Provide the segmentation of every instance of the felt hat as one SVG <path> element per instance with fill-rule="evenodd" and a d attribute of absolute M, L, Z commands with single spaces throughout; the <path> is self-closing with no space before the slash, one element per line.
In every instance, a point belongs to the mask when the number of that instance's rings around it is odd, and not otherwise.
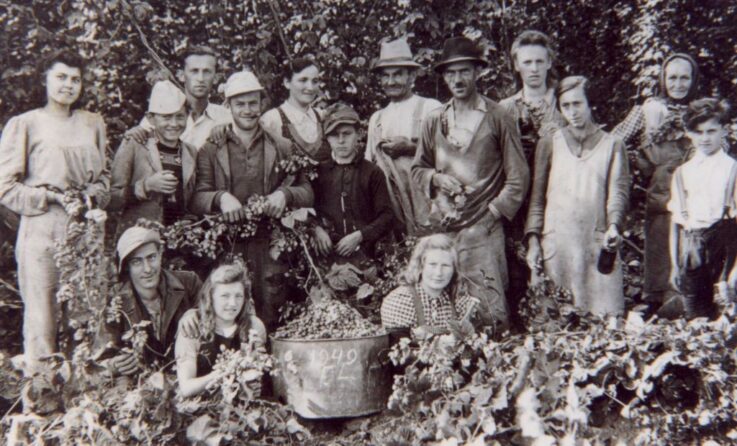
<path fill-rule="evenodd" d="M 441 72 L 444 66 L 456 62 L 471 61 L 481 65 L 485 66 L 489 63 L 483 56 L 483 50 L 466 37 L 461 36 L 447 39 L 444 44 L 440 60 L 434 66 L 434 71 Z"/>
<path fill-rule="evenodd" d="M 118 272 L 122 274 L 122 266 L 126 258 L 134 251 L 140 247 L 148 243 L 155 243 L 159 245 L 161 244 L 161 239 L 158 231 L 138 226 L 133 226 L 124 231 L 118 240 L 116 249 L 118 257 Z"/>
<path fill-rule="evenodd" d="M 406 38 L 401 38 L 393 41 L 383 42 L 382 41 L 379 58 L 374 63 L 372 70 L 377 70 L 386 67 L 402 67 L 419 68 L 423 67 L 419 63 L 415 62 Z"/>
<path fill-rule="evenodd" d="M 186 95 L 174 84 L 168 80 L 156 82 L 152 89 L 149 101 L 148 112 L 167 115 L 175 113 L 182 109 L 186 101 Z"/>
<path fill-rule="evenodd" d="M 324 134 L 329 135 L 339 124 L 349 124 L 356 125 L 360 123 L 360 118 L 356 111 L 348 105 L 343 103 L 337 103 L 332 105 L 325 110 L 326 113 L 324 119 Z"/>
<path fill-rule="evenodd" d="M 238 95 L 258 91 L 263 91 L 264 89 L 252 71 L 241 71 L 233 74 L 229 77 L 224 87 L 224 94 L 226 99 Z"/>

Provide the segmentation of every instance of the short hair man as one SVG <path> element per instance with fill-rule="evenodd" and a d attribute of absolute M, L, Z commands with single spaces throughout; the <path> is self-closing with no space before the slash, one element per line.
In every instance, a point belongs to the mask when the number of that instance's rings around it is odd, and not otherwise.
<path fill-rule="evenodd" d="M 695 149 L 694 157 L 674 170 L 670 198 L 667 206 L 671 214 L 671 282 L 683 294 L 686 319 L 714 315 L 714 284 L 718 285 L 719 293 L 724 296 L 729 291 L 734 292 L 737 276 L 734 269 L 737 246 L 737 187 L 737 162 L 723 150 L 723 141 L 728 130 L 729 120 L 728 105 L 714 98 L 703 98 L 691 102 L 684 116 L 685 127 Z"/>
<path fill-rule="evenodd" d="M 382 43 L 380 56 L 372 69 L 378 73 L 383 91 L 390 101 L 386 107 L 375 112 L 370 118 L 367 138 L 366 159 L 377 164 L 385 174 L 393 211 L 396 216 L 404 225 L 404 232 L 411 235 L 417 233 L 420 228 L 428 226 L 430 205 L 426 196 L 417 188 L 413 186 L 411 179 L 411 163 L 416 151 L 422 121 L 430 111 L 441 106 L 440 102 L 434 99 L 418 96 L 413 91 L 417 70 L 422 66 L 413 60 L 412 54 L 406 39 L 399 39 L 394 41 Z"/>
<path fill-rule="evenodd" d="M 315 209 L 322 223 L 316 229 L 315 233 L 318 252 L 323 255 L 335 254 L 338 259 L 344 259 L 355 263 L 374 256 L 374 244 L 389 233 L 394 217 L 389 200 L 384 175 L 378 167 L 361 157 L 358 144 L 359 116 L 350 106 L 338 102 L 327 109 L 324 121 L 324 133 L 331 150 L 332 160 L 321 164 L 318 169 L 317 178 L 312 182 L 315 193 Z"/>
<path fill-rule="evenodd" d="M 211 48 L 207 46 L 192 46 L 187 49 L 182 57 L 182 67 L 177 73 L 177 78 L 183 84 L 187 102 L 187 117 L 185 129 L 180 139 L 199 150 L 203 146 L 213 129 L 218 126 L 231 123 L 232 115 L 226 107 L 209 102 L 209 99 L 217 72 L 217 53 Z M 152 129 L 152 125 L 145 117 L 140 125 L 128 131 L 125 135 L 132 138 L 141 144 L 145 144 L 148 134 Z"/>
<path fill-rule="evenodd" d="M 412 166 L 412 174 L 417 186 L 438 202 L 461 202 L 456 210 L 457 216 L 444 228 L 455 237 L 458 249 L 461 254 L 459 273 L 467 278 L 471 287 L 469 294 L 481 299 L 480 316 L 487 323 L 498 322 L 503 328 L 508 322 L 508 312 L 505 294 L 507 283 L 507 270 L 504 249 L 504 232 L 501 219 L 513 219 L 527 192 L 529 184 L 529 170 L 520 146 L 519 134 L 511 118 L 494 102 L 478 93 L 476 83 L 486 62 L 483 57 L 481 49 L 464 36 L 446 40 L 440 61 L 435 65 L 436 71 L 441 72 L 453 98 L 440 108 L 432 111 L 423 122 L 418 150 Z M 485 277 L 491 279 L 492 290 L 484 286 Z M 459 195 L 465 195 L 466 200 L 454 200 Z"/>
<path fill-rule="evenodd" d="M 533 30 L 526 30 L 516 37 L 511 47 L 510 55 L 514 69 L 519 76 L 522 87 L 517 93 L 500 101 L 499 105 L 511 114 L 517 125 L 520 132 L 522 147 L 529 165 L 533 162 L 535 148 L 539 139 L 566 125 L 564 120 L 557 108 L 555 94 L 555 81 L 551 72 L 556 57 L 549 37 L 541 32 Z"/>
<path fill-rule="evenodd" d="M 264 195 L 267 201 L 264 213 L 270 217 L 279 217 L 287 206 L 295 208 L 313 206 L 313 190 L 304 176 L 294 178 L 278 168 L 279 162 L 291 155 L 292 147 L 288 141 L 269 134 L 263 130 L 259 122 L 262 111 L 262 100 L 263 88 L 252 72 L 239 72 L 231 75 L 226 84 L 224 93 L 232 115 L 233 123 L 225 129 L 224 137 L 207 142 L 198 154 L 195 191 L 190 208 L 196 215 L 220 211 L 228 222 L 235 223 L 245 218 L 246 210 L 243 206 L 252 195 Z M 253 293 L 257 314 L 270 330 L 275 328 L 278 318 L 278 309 L 287 299 L 281 287 L 283 282 L 279 276 L 286 271 L 286 266 L 272 259 L 269 253 L 270 233 L 266 227 L 259 227 L 255 234 L 237 248 L 249 263 L 249 268 L 253 273 Z"/>
<path fill-rule="evenodd" d="M 95 344 L 97 352 L 110 351 L 115 355 L 104 361 L 110 371 L 119 375 L 131 375 L 140 370 L 141 360 L 147 364 L 165 364 L 173 361 L 173 348 L 179 319 L 187 310 L 195 305 L 201 282 L 196 274 L 188 271 L 170 271 L 162 268 L 163 246 L 157 230 L 134 226 L 127 229 L 120 237 L 117 243 L 118 268 L 120 281 L 111 292 L 111 296 L 117 296 L 108 305 L 108 311 L 117 311 L 123 314 L 117 314 L 112 322 L 108 321 L 103 324 Z M 143 356 L 139 358 L 130 348 L 124 348 L 123 336 L 132 326 L 149 320 L 150 324 L 146 329 L 147 338 Z"/>
<path fill-rule="evenodd" d="M 510 54 L 513 67 L 520 79 L 521 89 L 513 95 L 500 101 L 499 105 L 512 116 L 520 133 L 522 148 L 531 173 L 533 169 L 535 149 L 540 138 L 550 135 L 566 124 L 556 105 L 555 82 L 551 72 L 556 57 L 549 36 L 541 32 L 533 30 L 526 30 L 519 34 L 512 44 Z M 505 228 L 508 239 L 506 244 L 510 282 L 508 298 L 513 319 L 516 318 L 518 302 L 525 295 L 530 275 L 526 264 L 517 254 L 519 247 L 523 243 L 525 218 L 527 214 L 529 201 L 526 197 L 516 216 Z"/>

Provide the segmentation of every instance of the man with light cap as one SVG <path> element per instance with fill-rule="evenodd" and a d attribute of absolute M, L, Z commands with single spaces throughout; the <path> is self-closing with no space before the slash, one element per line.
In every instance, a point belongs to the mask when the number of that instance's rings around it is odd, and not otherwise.
<path fill-rule="evenodd" d="M 123 336 L 133 326 L 142 322 L 151 322 L 146 328 L 147 338 L 142 359 L 148 365 L 169 363 L 173 358 L 173 348 L 178 322 L 181 316 L 196 303 L 197 294 L 202 283 L 195 273 L 184 271 L 170 271 L 162 268 L 162 243 L 157 231 L 133 225 L 123 233 L 117 243 L 118 268 L 120 281 L 111 291 L 110 296 L 115 296 L 108 304 L 109 317 L 102 326 L 94 347 L 94 354 L 103 360 L 105 366 L 115 375 L 130 375 L 139 371 L 142 364 L 130 345 L 124 345 Z"/>
<path fill-rule="evenodd" d="M 211 47 L 199 45 L 188 47 L 182 56 L 182 68 L 177 73 L 177 80 L 183 84 L 187 107 L 185 129 L 180 139 L 199 150 L 207 140 L 213 128 L 222 125 L 231 123 L 231 113 L 226 107 L 209 102 L 209 99 L 217 72 L 217 54 Z M 153 130 L 153 125 L 148 118 L 144 118 L 140 125 L 128 131 L 125 136 L 136 140 L 139 144 L 144 144 Z"/>
<path fill-rule="evenodd" d="M 529 170 L 520 146 L 519 135 L 513 121 L 499 105 L 477 92 L 476 82 L 486 64 L 482 50 L 466 37 L 456 37 L 446 40 L 440 60 L 435 66 L 435 70 L 441 73 L 452 95 L 452 99 L 438 109 L 432 111 L 423 122 L 418 149 L 412 167 L 413 179 L 421 190 L 437 204 L 444 217 L 440 224 L 456 240 L 459 257 L 459 272 L 467 281 L 468 293 L 481 300 L 480 315 L 486 323 L 506 327 L 508 323 L 508 310 L 505 295 L 507 276 L 502 219 L 512 220 L 526 195 L 529 184 Z"/>
<path fill-rule="evenodd" d="M 312 181 L 315 194 L 315 209 L 320 222 L 315 231 L 315 241 L 318 252 L 324 256 L 333 255 L 337 261 L 348 261 L 355 264 L 374 257 L 374 247 L 376 242 L 388 234 L 391 229 L 394 217 L 389 200 L 384 175 L 378 167 L 359 156 L 358 135 L 360 120 L 358 115 L 348 104 L 336 103 L 326 109 L 324 121 L 324 133 L 331 150 L 331 160 L 319 165 L 317 178 Z"/>
<path fill-rule="evenodd" d="M 422 66 L 413 60 L 412 53 L 405 38 L 382 43 L 379 57 L 372 69 L 379 73 L 380 83 L 390 102 L 386 107 L 375 112 L 369 120 L 366 151 L 366 159 L 378 165 L 386 176 L 389 195 L 395 215 L 404 225 L 404 232 L 410 235 L 416 234 L 421 228 L 428 226 L 430 205 L 427 197 L 411 182 L 411 163 L 416 151 L 422 121 L 430 111 L 441 106 L 440 101 L 415 95 L 413 90 L 417 72 Z"/>
<path fill-rule="evenodd" d="M 121 211 L 121 218 L 118 224 L 118 233 L 134 225 L 139 218 L 143 218 L 170 225 L 184 218 L 195 186 L 196 148 L 180 139 L 185 129 L 187 115 L 185 105 L 186 97 L 171 81 L 160 81 L 155 84 L 152 90 L 146 119 L 153 125 L 153 131 L 145 144 L 140 144 L 133 139 L 124 139 L 116 152 L 112 167 L 111 201 L 108 207 L 109 211 Z"/>
<path fill-rule="evenodd" d="M 253 73 L 244 71 L 233 74 L 228 80 L 224 89 L 226 99 L 232 113 L 233 124 L 226 129 L 224 137 L 207 142 L 197 155 L 196 190 L 192 200 L 191 209 L 198 214 L 222 212 L 226 221 L 233 223 L 243 220 L 246 216 L 244 205 L 251 196 L 260 195 L 266 197 L 265 215 L 275 218 L 280 217 L 286 208 L 312 207 L 313 193 L 309 182 L 302 176 L 294 177 L 277 168 L 280 161 L 286 159 L 291 153 L 292 148 L 288 141 L 266 133 L 259 124 L 262 108 L 262 98 L 263 88 Z M 269 256 L 270 232 L 264 222 L 258 228 L 255 234 L 238 247 L 239 253 L 243 255 L 253 274 L 253 292 L 257 313 L 267 327 L 273 329 L 278 321 L 278 309 L 286 301 L 282 277 L 287 267 Z"/>

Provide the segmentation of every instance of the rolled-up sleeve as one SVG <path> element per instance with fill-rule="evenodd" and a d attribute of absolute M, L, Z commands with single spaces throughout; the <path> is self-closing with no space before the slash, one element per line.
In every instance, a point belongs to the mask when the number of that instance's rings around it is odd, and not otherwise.
<path fill-rule="evenodd" d="M 631 182 L 631 178 L 628 161 L 623 142 L 619 139 L 615 139 L 612 157 L 608 173 L 607 196 L 607 202 L 606 206 L 607 214 L 607 226 L 614 224 L 621 229 L 625 214 L 628 207 Z"/>
<path fill-rule="evenodd" d="M 39 187 L 31 187 L 22 183 L 26 176 L 28 159 L 30 152 L 28 133 L 28 126 L 21 116 L 16 116 L 9 121 L 3 130 L 0 139 L 0 202 L 14 212 L 23 215 L 31 216 L 44 214 L 47 210 L 46 189 Z"/>
<path fill-rule="evenodd" d="M 534 235 L 540 236 L 543 228 L 547 189 L 552 157 L 552 135 L 539 140 L 535 153 L 534 168 L 534 175 L 528 213 L 525 228 L 525 236 Z"/>
<path fill-rule="evenodd" d="M 421 130 L 418 146 L 411 168 L 411 173 L 412 179 L 415 184 L 427 197 L 432 198 L 432 179 L 435 172 L 435 157 L 434 136 L 437 123 L 443 110 L 436 110 L 423 120 Z"/>

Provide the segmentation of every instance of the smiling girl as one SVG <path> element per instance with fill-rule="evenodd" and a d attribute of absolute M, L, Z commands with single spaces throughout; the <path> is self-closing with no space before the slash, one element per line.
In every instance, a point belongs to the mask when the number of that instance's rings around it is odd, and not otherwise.
<path fill-rule="evenodd" d="M 321 162 L 329 159 L 330 151 L 324 141 L 324 136 L 322 130 L 322 114 L 312 106 L 317 99 L 320 91 L 320 74 L 319 69 L 315 62 L 306 58 L 296 58 L 288 65 L 283 75 L 283 84 L 290 94 L 287 100 L 279 106 L 266 112 L 261 119 L 262 126 L 268 131 L 288 139 L 300 148 L 309 156 L 315 160 Z"/>
<path fill-rule="evenodd" d="M 441 333 L 448 330 L 447 322 L 469 318 L 478 300 L 467 296 L 458 297 L 459 278 L 458 273 L 458 254 L 451 238 L 441 233 L 421 238 L 414 249 L 403 277 L 405 284 L 391 291 L 385 298 L 381 307 L 381 315 L 382 325 L 389 330 L 415 329 L 427 333 Z"/>
<path fill-rule="evenodd" d="M 181 394 L 186 397 L 201 393 L 212 383 L 218 381 L 219 374 L 211 370 L 221 349 L 240 349 L 251 341 L 263 347 L 266 337 L 266 330 L 263 323 L 254 314 L 251 297 L 251 283 L 247 276 L 247 271 L 241 263 L 224 264 L 213 270 L 200 292 L 198 305 L 199 339 L 189 338 L 180 331 L 177 336 L 175 346 L 175 354 L 177 362 L 177 375 Z"/>
<path fill-rule="evenodd" d="M 24 305 L 24 349 L 27 372 L 33 372 L 39 358 L 56 352 L 57 322 L 60 314 L 55 294 L 59 278 L 54 258 L 54 241 L 64 238 L 67 217 L 62 203 L 63 193 L 71 189 L 81 190 L 102 208 L 109 200 L 109 173 L 106 169 L 107 162 L 105 126 L 101 115 L 80 109 L 83 88 L 84 62 L 80 55 L 67 50 L 61 50 L 46 58 L 39 67 L 40 83 L 44 89 L 45 105 L 10 119 L 3 130 L 0 142 L 0 203 L 21 216 L 21 220 L 16 245 L 16 258 L 18 265 L 18 280 Z"/>

